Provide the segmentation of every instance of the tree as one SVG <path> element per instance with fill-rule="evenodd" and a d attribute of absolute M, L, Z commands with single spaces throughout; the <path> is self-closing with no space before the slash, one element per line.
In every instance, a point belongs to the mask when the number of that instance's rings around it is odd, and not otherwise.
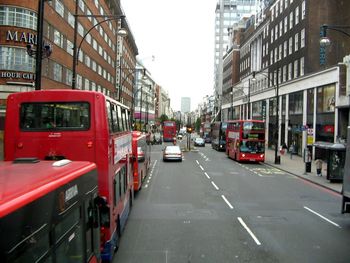
<path fill-rule="evenodd" d="M 198 132 L 200 132 L 201 122 L 201 118 L 197 118 L 195 125 L 195 130 Z"/>
<path fill-rule="evenodd" d="M 159 119 L 161 121 L 159 122 L 163 124 L 163 122 L 169 120 L 168 116 L 166 114 L 162 114 Z"/>

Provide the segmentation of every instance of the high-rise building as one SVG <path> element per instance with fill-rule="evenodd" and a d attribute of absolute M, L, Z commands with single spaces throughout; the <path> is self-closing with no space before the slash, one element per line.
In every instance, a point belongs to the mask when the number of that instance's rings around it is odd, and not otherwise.
<path fill-rule="evenodd" d="M 191 111 L 191 101 L 190 97 L 182 97 L 181 100 L 181 112 L 183 113 L 187 113 Z"/>
<path fill-rule="evenodd" d="M 239 22 L 242 18 L 247 17 L 247 18 L 254 14 L 258 4 L 262 0 L 218 0 L 215 11 L 216 15 L 215 22 L 215 45 L 214 62 L 215 92 L 215 96 L 217 97 L 222 95 L 223 65 L 223 57 L 230 44 L 230 36 L 229 32 L 234 24 Z"/>

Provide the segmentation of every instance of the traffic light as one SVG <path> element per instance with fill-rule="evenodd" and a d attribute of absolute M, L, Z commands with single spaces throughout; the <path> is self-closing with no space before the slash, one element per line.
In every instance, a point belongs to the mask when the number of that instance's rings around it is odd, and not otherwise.
<path fill-rule="evenodd" d="M 187 127 L 186 131 L 188 132 L 186 133 L 192 133 L 193 130 L 192 127 Z"/>

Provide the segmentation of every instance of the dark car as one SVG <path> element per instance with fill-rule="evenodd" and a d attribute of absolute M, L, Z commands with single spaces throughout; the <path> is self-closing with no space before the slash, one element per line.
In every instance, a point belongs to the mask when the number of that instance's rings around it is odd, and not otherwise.
<path fill-rule="evenodd" d="M 203 138 L 197 137 L 194 142 L 194 145 L 197 146 L 203 146 L 204 147 L 205 146 L 205 142 Z"/>
<path fill-rule="evenodd" d="M 209 137 L 207 137 L 203 140 L 205 140 L 205 143 L 211 143 L 211 138 Z"/>

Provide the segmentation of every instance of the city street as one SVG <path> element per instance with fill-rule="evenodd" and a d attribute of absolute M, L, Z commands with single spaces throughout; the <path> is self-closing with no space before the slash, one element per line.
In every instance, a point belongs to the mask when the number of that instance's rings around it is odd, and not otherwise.
<path fill-rule="evenodd" d="M 163 162 L 161 152 L 164 145 L 152 146 L 152 163 L 149 176 L 145 180 L 142 190 L 136 194 L 134 204 L 127 224 L 122 236 L 119 249 L 114 258 L 114 262 L 347 262 L 350 255 L 348 244 L 350 240 L 350 216 L 340 214 L 341 195 L 268 165 L 247 163 L 241 164 L 227 158 L 224 152 L 212 150 L 210 144 L 184 153 L 183 162 Z M 185 138 L 180 144 L 186 146 Z"/>

